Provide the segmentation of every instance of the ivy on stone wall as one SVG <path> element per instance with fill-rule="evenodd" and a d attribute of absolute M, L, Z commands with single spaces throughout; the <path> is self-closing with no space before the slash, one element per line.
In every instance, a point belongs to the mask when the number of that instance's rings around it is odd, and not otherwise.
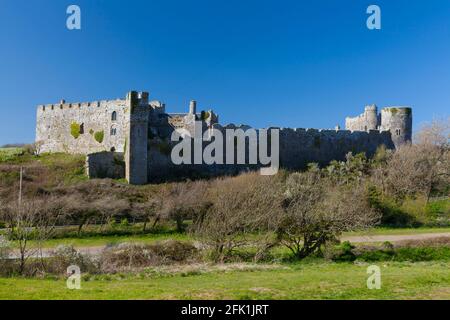
<path fill-rule="evenodd" d="M 207 111 L 201 111 L 201 120 L 206 120 L 210 117 L 210 113 Z"/>
<path fill-rule="evenodd" d="M 104 131 L 97 131 L 99 132 L 95 132 L 94 136 L 95 140 L 99 143 L 102 143 L 104 138 Z"/>
<path fill-rule="evenodd" d="M 392 115 L 395 115 L 398 111 L 398 109 L 396 108 L 391 108 L 389 109 Z"/>
<path fill-rule="evenodd" d="M 70 127 L 72 137 L 73 135 L 74 139 L 76 139 L 80 136 L 81 126 L 81 125 L 75 122 L 73 122 Z"/>

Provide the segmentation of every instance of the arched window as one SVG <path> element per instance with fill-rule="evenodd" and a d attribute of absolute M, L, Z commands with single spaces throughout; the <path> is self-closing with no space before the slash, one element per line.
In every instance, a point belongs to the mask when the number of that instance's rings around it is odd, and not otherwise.
<path fill-rule="evenodd" d="M 398 137 L 401 133 L 401 130 L 400 129 L 396 129 L 396 134 Z"/>
<path fill-rule="evenodd" d="M 110 133 L 111 136 L 115 136 L 117 132 L 116 129 L 117 128 L 112 127 Z"/>
<path fill-rule="evenodd" d="M 84 134 L 84 124 L 83 122 L 80 126 L 79 132 L 80 134 Z"/>
<path fill-rule="evenodd" d="M 112 112 L 111 120 L 114 121 L 118 120 L 117 119 L 117 114 L 115 110 L 114 112 Z"/>

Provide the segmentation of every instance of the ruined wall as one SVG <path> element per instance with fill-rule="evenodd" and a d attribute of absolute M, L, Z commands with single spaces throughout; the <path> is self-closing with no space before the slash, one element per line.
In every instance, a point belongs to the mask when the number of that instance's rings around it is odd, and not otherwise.
<path fill-rule="evenodd" d="M 125 178 L 125 168 L 124 155 L 123 153 L 107 152 L 100 152 L 98 153 L 94 153 L 87 155 L 86 160 L 86 173 L 89 178 L 105 178 L 120 179 Z"/>
<path fill-rule="evenodd" d="M 359 131 L 376 130 L 379 126 L 379 121 L 377 109 L 376 105 L 371 105 L 365 107 L 364 113 L 356 117 L 347 117 L 345 120 L 345 126 L 346 130 Z"/>
<path fill-rule="evenodd" d="M 42 144 L 39 152 L 62 152 L 76 154 L 86 154 L 96 152 L 114 150 L 124 152 L 125 139 L 127 128 L 129 124 L 125 100 L 111 100 L 86 103 L 64 103 L 38 106 L 37 111 L 36 142 Z M 113 120 L 112 115 L 115 111 L 117 120 Z"/>

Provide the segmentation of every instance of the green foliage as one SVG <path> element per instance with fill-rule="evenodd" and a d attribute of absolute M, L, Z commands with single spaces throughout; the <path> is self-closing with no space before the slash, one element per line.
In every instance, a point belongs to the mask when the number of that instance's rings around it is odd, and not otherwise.
<path fill-rule="evenodd" d="M 0 148 L 0 163 L 3 162 L 7 162 L 15 159 L 20 156 L 24 154 L 25 152 L 23 148 Z"/>
<path fill-rule="evenodd" d="M 203 120 L 203 121 L 208 119 L 208 117 L 209 119 L 211 115 L 210 112 L 206 111 L 201 111 L 201 120 Z"/>
<path fill-rule="evenodd" d="M 90 135 L 93 135 L 94 134 L 94 130 L 92 129 L 90 129 L 89 132 Z"/>
<path fill-rule="evenodd" d="M 121 226 L 124 227 L 128 227 L 130 225 L 128 220 L 127 218 L 123 218 L 120 223 Z"/>
<path fill-rule="evenodd" d="M 325 171 L 328 175 L 335 183 L 340 184 L 349 184 L 353 182 L 361 180 L 368 176 L 371 168 L 371 162 L 369 161 L 364 153 L 359 153 L 355 155 L 349 152 L 346 156 L 346 161 L 338 161 L 334 160 L 326 167 Z"/>
<path fill-rule="evenodd" d="M 371 250 L 365 251 L 357 256 L 358 260 L 370 262 L 379 261 L 408 261 L 412 262 L 427 261 L 437 261 L 441 260 L 448 261 L 450 260 L 450 248 L 447 246 L 441 246 L 439 247 L 406 247 L 394 249 L 389 249 Z"/>
<path fill-rule="evenodd" d="M 98 143 L 102 143 L 104 139 L 104 132 L 103 130 L 101 131 L 95 132 L 94 137 L 94 138 Z"/>
<path fill-rule="evenodd" d="M 441 200 L 433 201 L 427 204 L 425 211 L 428 217 L 432 219 L 436 219 L 449 220 L 450 218 L 450 199 L 443 199 Z"/>
<path fill-rule="evenodd" d="M 390 113 L 393 115 L 395 115 L 398 111 L 398 109 L 396 108 L 389 108 Z"/>
<path fill-rule="evenodd" d="M 356 247 L 349 242 L 350 241 L 346 241 L 341 244 L 330 248 L 329 247 L 327 254 L 327 258 L 328 258 L 336 262 L 351 262 L 355 260 L 357 256 L 353 253 L 353 249 Z"/>
<path fill-rule="evenodd" d="M 72 122 L 70 128 L 71 135 L 75 138 L 73 139 L 78 139 L 81 133 L 81 125 L 75 122 Z"/>

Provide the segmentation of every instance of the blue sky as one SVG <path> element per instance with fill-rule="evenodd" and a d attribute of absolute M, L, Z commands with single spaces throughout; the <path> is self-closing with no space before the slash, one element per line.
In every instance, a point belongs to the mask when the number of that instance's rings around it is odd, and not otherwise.
<path fill-rule="evenodd" d="M 214 108 L 220 115 L 222 123 L 244 123 L 257 127 L 267 126 L 332 128 L 338 123 L 343 125 L 345 116 L 359 114 L 365 105 L 375 103 L 380 107 L 391 105 L 409 105 L 413 107 L 415 127 L 436 117 L 449 116 L 450 105 L 450 0 L 415 1 L 411 0 L 368 1 L 354 0 L 279 1 L 227 0 L 141 0 L 114 1 L 110 0 L 0 0 L 0 144 L 34 141 L 36 104 L 57 103 L 61 98 L 75 102 L 123 97 L 129 89 L 148 90 L 152 98 L 164 101 L 169 112 L 187 111 L 189 100 L 196 99 L 201 109 Z M 82 13 L 82 30 L 72 32 L 66 28 L 66 8 L 71 4 L 80 5 Z M 366 8 L 371 4 L 380 5 L 382 15 L 382 30 L 371 31 L 366 28 Z"/>

